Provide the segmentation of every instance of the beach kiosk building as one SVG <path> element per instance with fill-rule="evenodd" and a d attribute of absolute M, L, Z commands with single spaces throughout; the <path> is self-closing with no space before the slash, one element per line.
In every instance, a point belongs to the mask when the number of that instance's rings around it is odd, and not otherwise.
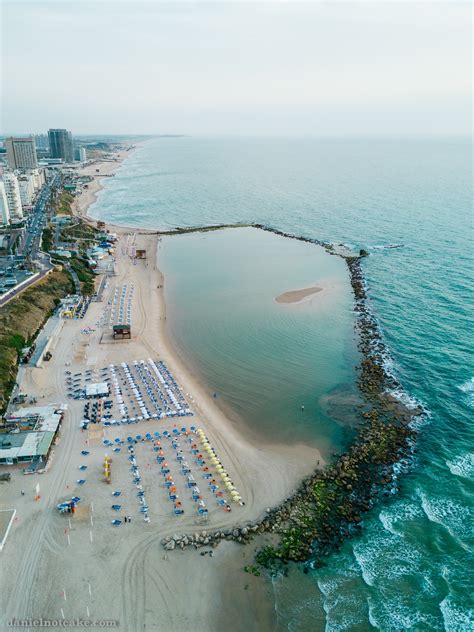
<path fill-rule="evenodd" d="M 131 326 L 128 324 L 118 324 L 113 326 L 113 338 L 116 339 L 131 339 Z"/>

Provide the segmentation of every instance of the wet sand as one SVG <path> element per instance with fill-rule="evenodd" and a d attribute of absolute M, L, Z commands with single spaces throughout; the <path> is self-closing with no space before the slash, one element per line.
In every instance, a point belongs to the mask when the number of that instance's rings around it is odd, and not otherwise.
<path fill-rule="evenodd" d="M 315 286 L 309 288 L 294 290 L 287 291 L 281 294 L 275 298 L 276 303 L 287 304 L 296 303 L 300 302 L 309 297 L 322 291 L 323 291 L 323 288 Z"/>

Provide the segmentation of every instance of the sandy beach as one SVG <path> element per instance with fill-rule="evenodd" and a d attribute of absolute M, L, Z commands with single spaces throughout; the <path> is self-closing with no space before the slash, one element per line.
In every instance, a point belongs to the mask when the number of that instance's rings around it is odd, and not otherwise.
<path fill-rule="evenodd" d="M 120 151 L 114 154 L 115 160 L 95 160 L 91 163 L 81 168 L 78 173 L 83 176 L 89 176 L 93 178 L 87 185 L 87 188 L 83 188 L 81 194 L 75 198 L 71 207 L 74 214 L 79 216 L 87 221 L 95 221 L 88 217 L 88 209 L 95 203 L 99 191 L 103 189 L 105 180 L 113 175 L 122 165 L 123 161 L 127 159 L 137 147 L 135 145 L 132 149 Z"/>
<path fill-rule="evenodd" d="M 166 314 L 163 293 L 163 278 L 158 266 L 158 236 L 112 226 L 120 238 L 116 248 L 116 277 L 111 277 L 102 302 L 91 303 L 84 320 L 66 320 L 50 361 L 41 368 L 22 368 L 19 375 L 22 391 L 38 398 L 38 404 L 68 403 L 60 440 L 45 474 L 25 477 L 18 466 L 12 467 L 12 483 L 2 485 L 2 508 L 17 508 L 17 515 L 3 554 L 2 600 L 3 622 L 13 617 L 117 619 L 122 630 L 172 630 L 197 632 L 207 630 L 271 630 L 275 617 L 269 581 L 244 573 L 243 566 L 252 562 L 254 551 L 266 541 L 267 535 L 245 547 L 226 540 L 206 556 L 192 549 L 165 552 L 159 541 L 168 534 L 241 526 L 264 515 L 266 508 L 279 504 L 321 460 L 318 450 L 304 445 L 288 446 L 257 442 L 229 421 L 196 376 L 192 374 L 170 345 L 166 332 Z M 111 525 L 111 487 L 102 482 L 101 469 L 105 451 L 103 438 L 125 437 L 130 428 L 104 428 L 83 432 L 79 428 L 84 402 L 67 399 L 65 369 L 76 372 L 149 358 L 164 361 L 188 397 L 195 415 L 183 421 L 203 428 L 242 496 L 245 506 L 234 505 L 229 513 L 213 508 L 204 527 L 191 511 L 176 517 L 157 491 L 163 480 L 144 447 L 136 447 L 142 468 L 144 489 L 150 497 L 150 523 L 143 522 L 135 512 L 132 523 L 115 528 Z M 132 340 L 114 341 L 100 321 L 114 290 L 125 285 L 134 287 Z M 128 463 L 123 453 L 112 458 L 113 487 L 127 490 L 127 501 L 134 510 Z M 74 204 L 74 212 L 84 218 L 102 185 L 98 176 Z M 73 494 L 81 496 L 80 510 L 72 519 L 59 514 L 54 506 Z M 143 432 L 173 427 L 172 420 L 143 421 L 132 430 Z M 80 450 L 89 449 L 87 485 L 77 486 L 78 466 L 84 461 Z M 116 170 L 121 163 L 95 163 L 82 171 L 91 175 L 99 167 L 101 177 Z M 134 260 L 128 255 L 130 243 L 147 252 L 146 260 Z M 42 498 L 34 502 L 34 486 L 40 482 Z M 283 302 L 303 299 L 309 290 L 300 290 L 304 295 L 286 297 Z M 88 326 L 93 333 L 83 333 Z"/>

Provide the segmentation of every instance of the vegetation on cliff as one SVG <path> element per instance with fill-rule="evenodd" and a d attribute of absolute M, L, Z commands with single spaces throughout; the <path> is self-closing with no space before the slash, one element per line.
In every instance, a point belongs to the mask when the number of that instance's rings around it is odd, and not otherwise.
<path fill-rule="evenodd" d="M 22 348 L 31 344 L 39 330 L 50 315 L 59 300 L 74 290 L 70 275 L 64 271 L 55 270 L 49 276 L 8 303 L 0 311 L 0 412 L 4 412 L 10 395 L 15 383 L 19 359 Z"/>

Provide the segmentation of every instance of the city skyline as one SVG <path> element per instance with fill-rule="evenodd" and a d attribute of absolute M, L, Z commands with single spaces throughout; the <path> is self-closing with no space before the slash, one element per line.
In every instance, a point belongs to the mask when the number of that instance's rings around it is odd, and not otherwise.
<path fill-rule="evenodd" d="M 288 135 L 465 135 L 471 132 L 470 7 L 468 3 L 376 3 L 275 3 L 204 3 L 14 2 L 3 0 L 4 101 L 1 134 L 38 133 L 54 126 L 70 129 L 76 134 L 97 134 Z M 35 46 L 24 47 L 20 33 L 31 32 Z M 70 46 L 70 33 L 74 31 L 75 42 L 87 42 L 87 46 Z M 16 80 L 27 74 L 29 82 Z"/>

